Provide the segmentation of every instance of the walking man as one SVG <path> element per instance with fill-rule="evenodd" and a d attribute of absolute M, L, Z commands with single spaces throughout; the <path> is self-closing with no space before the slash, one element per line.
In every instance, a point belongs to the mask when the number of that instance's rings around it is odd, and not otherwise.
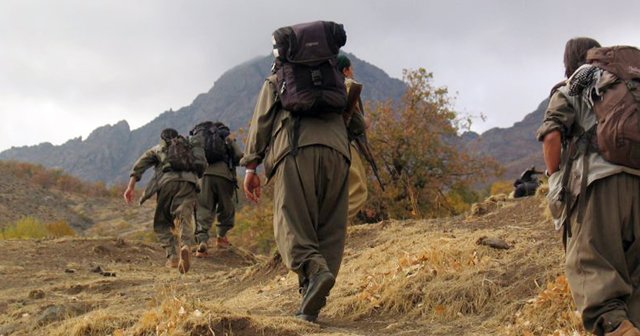
<path fill-rule="evenodd" d="M 585 329 L 598 335 L 627 336 L 640 335 L 640 233 L 640 170 L 605 160 L 601 151 L 603 143 L 598 133 L 598 149 L 594 146 L 596 134 L 596 110 L 603 107 L 599 102 L 607 100 L 607 95 L 612 94 L 616 85 L 626 85 L 619 75 L 587 63 L 588 57 L 601 50 L 598 42 L 589 38 L 573 38 L 566 43 L 564 58 L 565 74 L 568 80 L 556 86 L 553 90 L 543 122 L 537 133 L 538 140 L 543 142 L 543 150 L 550 190 L 567 190 L 558 194 L 564 206 L 564 214 L 555 216 L 559 227 L 563 227 L 566 244 L 566 274 L 576 306 L 581 313 Z"/>
<path fill-rule="evenodd" d="M 274 34 L 276 62 L 273 75 L 264 82 L 258 97 L 245 148 L 245 155 L 240 164 L 247 168 L 243 187 L 249 200 L 257 202 L 260 197 L 261 180 L 256 173 L 257 166 L 263 163 L 267 179 L 274 182 L 274 232 L 278 249 L 286 266 L 298 274 L 303 299 L 296 317 L 308 321 L 315 322 L 336 280 L 342 259 L 346 235 L 348 198 L 347 185 L 350 153 L 345 123 L 341 113 L 346 105 L 346 91 L 344 87 L 344 80 L 335 67 L 336 52 L 347 41 L 342 25 L 320 21 L 279 29 Z M 316 106 L 313 111 L 296 111 L 296 106 Z M 294 45 L 288 43 L 291 32 L 295 32 L 295 38 L 302 39 Z M 323 97 L 326 101 L 309 103 L 308 98 Z M 318 61 L 318 56 L 326 56 L 326 62 Z M 327 41 L 336 42 L 331 48 L 327 47 Z M 309 95 L 297 94 L 322 90 Z M 307 68 L 307 57 L 312 60 Z M 334 35 L 327 37 L 329 31 Z"/>
<path fill-rule="evenodd" d="M 366 127 L 362 102 L 358 93 L 352 109 L 347 117 L 348 133 L 350 145 L 351 164 L 350 164 L 348 180 L 348 216 L 351 220 L 362 209 L 367 199 L 368 192 L 366 171 L 358 146 L 359 137 L 364 136 Z M 357 85 L 363 86 L 354 79 L 354 71 L 350 60 L 346 55 L 342 54 L 337 57 L 337 62 L 338 70 L 345 76 L 345 84 L 348 98 L 352 93 L 351 89 Z"/>
<path fill-rule="evenodd" d="M 204 171 L 206 164 L 202 148 L 195 146 L 173 129 L 169 128 L 161 131 L 161 140 L 159 144 L 146 151 L 135 163 L 130 174 L 130 179 L 124 195 L 125 201 L 130 204 L 133 200 L 135 186 L 147 169 L 154 167 L 155 174 L 145 191 L 140 204 L 155 194 L 157 198 L 157 204 L 153 224 L 154 232 L 165 250 L 167 260 L 165 266 L 178 269 L 180 273 L 186 273 L 190 268 L 190 248 L 193 244 L 193 219 L 196 200 L 198 175 Z"/>
<path fill-rule="evenodd" d="M 216 247 L 226 250 L 230 245 L 226 233 L 234 226 L 235 208 L 233 197 L 236 193 L 237 186 L 236 169 L 243 154 L 236 142 L 230 135 L 229 128 L 220 122 L 205 122 L 196 126 L 191 132 L 194 137 L 202 136 L 208 166 L 201 181 L 201 192 L 198 194 L 195 237 L 198 244 L 195 257 L 205 257 L 207 253 L 207 243 L 209 239 L 209 231 L 217 215 L 218 224 L 216 226 Z"/>

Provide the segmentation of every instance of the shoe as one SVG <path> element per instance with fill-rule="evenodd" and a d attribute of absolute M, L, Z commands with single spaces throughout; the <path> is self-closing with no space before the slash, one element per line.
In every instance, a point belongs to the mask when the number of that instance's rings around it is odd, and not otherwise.
<path fill-rule="evenodd" d="M 611 332 L 605 333 L 605 336 L 640 336 L 640 330 L 633 325 L 629 320 L 624 320 L 615 330 Z"/>
<path fill-rule="evenodd" d="M 316 274 L 311 277 L 309 284 L 304 294 L 300 310 L 297 316 L 299 315 L 304 316 L 310 316 L 314 319 L 317 319 L 318 313 L 326 305 L 326 298 L 335 283 L 335 278 L 331 272 L 327 270 Z"/>
<path fill-rule="evenodd" d="M 317 320 L 318 316 L 316 315 L 310 315 L 299 313 L 298 312 L 295 316 L 296 319 L 302 320 L 307 322 L 316 323 L 317 323 Z"/>
<path fill-rule="evenodd" d="M 199 244 L 195 252 L 195 256 L 199 258 L 203 258 L 208 256 L 207 248 L 207 244 L 204 242 L 203 242 Z"/>
<path fill-rule="evenodd" d="M 180 259 L 178 264 L 178 268 L 179 272 L 183 274 L 188 272 L 190 268 L 190 264 L 191 252 L 188 245 L 184 245 L 183 246 L 180 250 Z"/>
<path fill-rule="evenodd" d="M 226 236 L 222 236 L 224 237 L 217 237 L 216 242 L 216 244 L 217 248 L 222 249 L 226 249 L 230 248 L 231 245 L 228 240 Z"/>
<path fill-rule="evenodd" d="M 167 258 L 165 265 L 165 266 L 169 268 L 177 268 L 179 263 L 179 259 L 178 256 L 174 255 L 172 255 Z"/>

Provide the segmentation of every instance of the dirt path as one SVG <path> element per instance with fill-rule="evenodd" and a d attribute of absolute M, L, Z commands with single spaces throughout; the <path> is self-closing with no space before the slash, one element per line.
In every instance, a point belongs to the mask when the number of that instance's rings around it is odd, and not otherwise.
<path fill-rule="evenodd" d="M 208 258 L 196 259 L 187 276 L 164 267 L 164 256 L 158 245 L 114 239 L 69 239 L 30 241 L 0 241 L 0 335 L 281 335 L 351 336 L 356 335 L 480 335 L 513 334 L 502 327 L 517 325 L 519 313 L 551 281 L 561 273 L 562 252 L 559 240 L 542 217 L 539 200 L 512 201 L 484 216 L 425 221 L 388 221 L 377 224 L 350 228 L 343 266 L 336 286 L 318 325 L 297 321 L 291 317 L 298 307 L 300 298 L 296 289 L 297 277 L 266 257 L 255 257 L 239 249 L 229 251 L 213 250 Z M 478 239 L 488 235 L 503 239 L 513 247 L 509 250 L 497 250 L 476 244 Z M 527 320 L 522 323 L 536 336 L 553 327 Z"/>

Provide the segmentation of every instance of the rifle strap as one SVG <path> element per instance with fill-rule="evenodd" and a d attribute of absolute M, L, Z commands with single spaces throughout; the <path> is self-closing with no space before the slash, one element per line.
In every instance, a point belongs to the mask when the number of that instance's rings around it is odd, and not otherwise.
<path fill-rule="evenodd" d="M 299 147 L 298 146 L 300 131 L 300 116 L 293 116 L 293 122 L 289 130 L 290 132 L 290 145 L 291 149 L 290 153 L 292 156 L 296 156 L 298 152 Z"/>
<path fill-rule="evenodd" d="M 590 161 L 588 155 L 589 153 L 597 151 L 593 141 L 596 135 L 596 125 L 583 133 L 579 140 L 578 151 L 582 158 L 583 165 L 582 170 L 580 188 L 580 193 L 578 197 L 578 209 L 577 222 L 579 225 L 583 221 L 586 208 L 586 203 L 588 182 L 589 164 Z"/>
<path fill-rule="evenodd" d="M 571 169 L 574 161 L 577 156 L 577 141 L 568 140 L 564 140 L 566 145 L 561 157 L 561 165 L 563 165 L 561 183 L 561 188 L 560 199 L 564 202 L 565 208 L 565 213 L 568 219 L 569 217 L 573 202 L 572 195 L 568 188 L 569 177 L 571 176 Z M 566 247 L 566 240 L 572 236 L 571 231 L 570 222 L 566 221 L 564 224 L 563 242 Z"/>

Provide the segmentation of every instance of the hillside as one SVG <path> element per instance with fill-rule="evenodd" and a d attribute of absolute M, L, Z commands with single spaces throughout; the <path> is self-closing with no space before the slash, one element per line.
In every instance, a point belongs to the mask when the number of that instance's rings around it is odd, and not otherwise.
<path fill-rule="evenodd" d="M 0 291 L 0 335 L 236 335 L 504 335 L 526 335 L 569 334 L 579 329 L 562 273 L 562 247 L 559 236 L 542 214 L 542 198 L 534 197 L 516 200 L 494 197 L 485 204 L 488 214 L 431 220 L 389 221 L 349 228 L 343 267 L 318 325 L 298 321 L 290 317 L 298 306 L 297 277 L 283 269 L 278 260 L 248 254 L 240 248 L 224 251 L 216 250 L 210 258 L 196 260 L 190 272 L 183 276 L 163 266 L 164 258 L 158 245 L 114 238 L 23 241 L 0 241 L 3 254 L 0 269 L 3 285 Z M 479 244 L 485 237 L 500 238 L 509 245 L 509 249 L 498 249 Z"/>
<path fill-rule="evenodd" d="M 124 189 L 110 190 L 106 189 L 103 185 L 85 182 L 65 174 L 58 170 L 47 169 L 43 167 L 24 163 L 8 162 L 0 162 L 0 226 L 0 230 L 9 226 L 22 218 L 29 217 L 43 223 L 63 222 L 67 224 L 79 235 L 84 235 L 89 229 L 91 234 L 102 228 L 108 228 L 112 231 L 121 230 L 131 230 L 131 228 L 149 227 L 153 216 L 153 202 L 149 202 L 142 207 L 126 206 L 120 196 Z"/>
<path fill-rule="evenodd" d="M 522 121 L 518 122 L 507 128 L 493 128 L 479 135 L 474 133 L 468 134 L 464 134 L 468 144 L 476 153 L 489 155 L 505 166 L 505 173 L 504 178 L 512 179 L 517 177 L 526 169 L 534 165 L 540 170 L 544 170 L 544 163 L 542 155 L 541 143 L 535 139 L 535 132 L 539 127 L 543 118 L 545 110 L 548 104 L 548 99 L 544 99 L 534 111 L 526 115 Z"/>
<path fill-rule="evenodd" d="M 73 175 L 88 181 L 102 181 L 108 184 L 126 182 L 132 164 L 142 152 L 158 142 L 160 131 L 165 128 L 172 127 L 185 134 L 197 123 L 206 120 L 219 120 L 229 125 L 231 129 L 246 128 L 253 112 L 256 96 L 271 67 L 272 56 L 256 58 L 235 67 L 222 75 L 208 92 L 198 95 L 191 104 L 176 111 L 170 110 L 164 112 L 147 124 L 132 131 L 126 121 L 121 121 L 113 125 L 107 125 L 96 129 L 86 139 L 76 138 L 58 146 L 46 143 L 35 146 L 14 147 L 0 153 L 0 160 L 14 160 L 41 164 L 49 167 L 60 168 Z M 404 85 L 400 80 L 391 78 L 384 71 L 349 54 L 357 71 L 357 77 L 366 84 L 363 94 L 364 100 L 378 100 L 397 99 L 404 93 Z"/>
<path fill-rule="evenodd" d="M 0 160 L 14 160 L 41 164 L 53 168 L 60 168 L 73 175 L 89 181 L 102 181 L 108 184 L 121 183 L 126 181 L 130 167 L 137 157 L 146 149 L 157 143 L 159 131 L 167 127 L 174 127 L 184 134 L 195 124 L 204 120 L 220 120 L 230 125 L 232 129 L 246 128 L 252 113 L 257 93 L 271 66 L 272 56 L 266 56 L 253 59 L 237 66 L 222 75 L 208 92 L 198 95 L 191 104 L 174 111 L 166 111 L 142 127 L 132 130 L 126 121 L 100 127 L 93 131 L 86 139 L 74 138 L 59 146 L 46 143 L 35 146 L 14 147 L 0 153 Z M 493 128 L 481 134 L 470 132 L 463 135 L 463 140 L 476 152 L 489 155 L 505 166 L 506 170 L 503 178 L 510 179 L 517 177 L 521 172 L 532 165 L 543 167 L 540 145 L 533 137 L 539 124 L 548 101 L 544 99 L 536 110 L 526 115 L 523 120 L 508 128 Z M 402 96 L 405 86 L 400 80 L 391 78 L 382 70 L 350 54 L 356 73 L 356 77 L 366 85 L 362 97 L 368 101 L 384 101 L 388 99 L 398 99 Z"/>

